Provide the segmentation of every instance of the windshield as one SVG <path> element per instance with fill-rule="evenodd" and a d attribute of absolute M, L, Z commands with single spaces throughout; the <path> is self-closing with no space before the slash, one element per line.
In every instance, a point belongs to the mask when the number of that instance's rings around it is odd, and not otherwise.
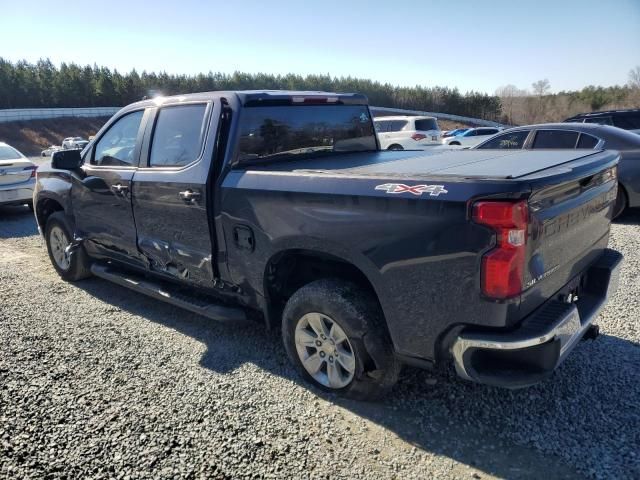
<path fill-rule="evenodd" d="M 10 160 L 21 159 L 22 155 L 15 149 L 7 145 L 0 145 L 0 160 Z"/>
<path fill-rule="evenodd" d="M 373 151 L 377 150 L 376 139 L 372 120 L 366 106 L 315 105 L 311 106 L 299 106 L 249 107 L 244 109 L 240 118 L 238 152 L 238 160 L 253 160 L 292 157 L 350 152 Z"/>

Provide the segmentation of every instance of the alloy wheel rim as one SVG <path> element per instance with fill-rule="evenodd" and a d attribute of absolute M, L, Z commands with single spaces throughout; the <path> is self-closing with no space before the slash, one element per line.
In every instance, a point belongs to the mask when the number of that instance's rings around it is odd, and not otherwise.
<path fill-rule="evenodd" d="M 70 265 L 70 257 L 68 249 L 70 243 L 64 231 L 59 226 L 54 226 L 50 232 L 50 243 L 52 255 L 58 267 L 66 271 Z"/>
<path fill-rule="evenodd" d="M 297 352 L 302 365 L 312 378 L 322 385 L 332 389 L 338 389 L 346 387 L 353 380 L 355 373 L 355 354 L 344 330 L 332 318 L 320 313 L 307 313 L 299 319 L 295 330 L 295 343 Z"/>

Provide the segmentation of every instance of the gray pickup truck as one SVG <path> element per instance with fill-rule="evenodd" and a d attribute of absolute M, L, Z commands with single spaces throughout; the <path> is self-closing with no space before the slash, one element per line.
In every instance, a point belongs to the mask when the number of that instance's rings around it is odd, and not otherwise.
<path fill-rule="evenodd" d="M 491 385 L 522 387 L 547 379 L 581 338 L 595 334 L 592 323 L 615 289 L 622 255 L 607 248 L 613 204 L 616 197 L 616 151 L 381 151 L 365 96 L 314 92 L 249 91 L 201 93 L 137 102 L 117 112 L 84 150 L 54 152 L 51 165 L 39 168 L 34 198 L 36 217 L 54 267 L 63 278 L 73 281 L 94 275 L 215 320 L 281 328 L 285 350 L 303 377 L 319 388 L 357 398 L 372 398 L 389 390 L 404 363 L 424 368 L 454 367 L 462 378 Z"/>

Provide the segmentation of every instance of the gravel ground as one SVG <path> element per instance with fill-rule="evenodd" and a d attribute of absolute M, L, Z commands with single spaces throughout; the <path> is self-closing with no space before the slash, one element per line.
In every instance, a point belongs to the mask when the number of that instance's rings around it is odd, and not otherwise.
<path fill-rule="evenodd" d="M 631 213 L 614 225 L 611 243 L 626 255 L 620 289 L 598 321 L 603 334 L 594 342 L 582 342 L 549 381 L 526 390 L 508 391 L 463 382 L 448 374 L 437 376 L 408 368 L 391 397 L 381 404 L 358 403 L 321 395 L 302 385 L 287 361 L 277 333 L 267 334 L 259 327 L 225 327 L 94 278 L 72 285 L 59 280 L 51 267 L 27 208 L 0 208 L 0 477 L 95 478 L 508 478 L 640 478 L 640 372 L 638 276 L 640 257 L 640 212 Z"/>

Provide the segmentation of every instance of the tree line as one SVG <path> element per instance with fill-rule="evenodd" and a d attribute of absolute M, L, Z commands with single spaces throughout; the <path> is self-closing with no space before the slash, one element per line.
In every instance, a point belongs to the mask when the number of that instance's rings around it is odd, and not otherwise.
<path fill-rule="evenodd" d="M 315 90 L 362 93 L 368 96 L 370 104 L 375 106 L 439 112 L 492 120 L 496 120 L 502 115 L 500 100 L 497 96 L 473 91 L 464 93 L 447 87 L 401 87 L 369 80 L 350 77 L 333 77 L 329 75 L 277 75 L 260 73 L 254 74 L 239 72 L 229 74 L 212 72 L 194 75 L 171 75 L 164 72 L 154 73 L 132 71 L 124 73 L 104 67 L 63 63 L 58 67 L 48 59 L 42 59 L 34 63 L 23 61 L 12 62 L 0 57 L 0 108 L 123 106 L 158 92 L 166 95 L 217 90 L 265 89 Z"/>
<path fill-rule="evenodd" d="M 560 121 L 579 113 L 603 110 L 630 108 L 640 108 L 640 65 L 629 71 L 628 81 L 627 85 L 606 87 L 590 85 L 578 91 L 561 91 L 554 94 L 550 93 L 551 85 L 548 79 L 543 79 L 533 83 L 530 90 L 520 88 L 511 84 L 500 87 L 496 90 L 496 96 L 500 97 L 502 113 L 500 121 L 507 124 L 516 125 Z"/>
<path fill-rule="evenodd" d="M 48 59 L 42 59 L 33 64 L 24 60 L 12 62 L 0 57 L 0 109 L 9 108 L 123 106 L 161 92 L 166 95 L 217 90 L 266 89 L 315 90 L 362 93 L 368 96 L 371 105 L 394 108 L 446 113 L 497 121 L 513 125 L 562 120 L 577 113 L 603 109 L 640 107 L 640 66 L 630 71 L 628 85 L 611 87 L 589 86 L 579 91 L 562 91 L 551 95 L 549 81 L 545 79 L 533 83 L 529 91 L 509 84 L 499 88 L 494 95 L 473 91 L 462 93 L 457 88 L 439 87 L 402 87 L 354 77 L 333 77 L 329 75 L 285 75 L 211 72 L 194 75 L 180 75 L 132 70 L 126 73 L 96 65 L 80 65 L 73 63 L 63 63 L 58 67 Z"/>

